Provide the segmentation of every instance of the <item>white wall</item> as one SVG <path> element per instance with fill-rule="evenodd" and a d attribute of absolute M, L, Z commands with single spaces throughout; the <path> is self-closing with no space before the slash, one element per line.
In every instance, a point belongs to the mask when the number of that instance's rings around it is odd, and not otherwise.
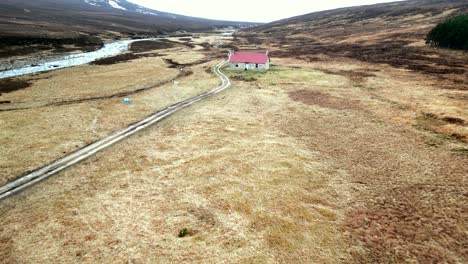
<path fill-rule="evenodd" d="M 229 69 L 232 70 L 237 70 L 242 71 L 246 69 L 254 71 L 264 71 L 269 69 L 269 62 L 266 63 L 268 64 L 258 64 L 258 68 L 257 69 L 256 64 L 236 63 L 230 63 Z M 235 66 L 237 65 L 238 67 Z"/>

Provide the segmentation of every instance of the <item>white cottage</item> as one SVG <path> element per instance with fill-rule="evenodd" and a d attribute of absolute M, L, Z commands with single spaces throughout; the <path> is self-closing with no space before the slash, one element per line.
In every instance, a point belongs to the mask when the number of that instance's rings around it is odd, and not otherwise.
<path fill-rule="evenodd" d="M 229 69 L 234 70 L 240 70 L 265 71 L 269 69 L 270 65 L 269 53 L 267 51 L 263 53 L 253 52 L 230 52 L 229 59 Z"/>

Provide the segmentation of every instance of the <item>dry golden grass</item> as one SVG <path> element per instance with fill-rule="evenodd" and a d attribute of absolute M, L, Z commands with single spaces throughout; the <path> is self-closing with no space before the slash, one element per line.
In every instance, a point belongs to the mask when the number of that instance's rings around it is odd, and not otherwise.
<path fill-rule="evenodd" d="M 51 179 L 3 203 L 1 210 L 3 215 L 1 237 L 5 246 L 9 244 L 12 250 L 2 252 L 4 260 L 41 261 L 126 262 L 130 260 L 145 262 L 169 262 L 173 261 L 262 263 L 269 262 L 309 262 L 331 263 L 344 262 L 347 258 L 341 232 L 337 223 L 343 219 L 341 198 L 347 197 L 347 184 L 343 174 L 293 137 L 288 136 L 264 119 L 282 114 L 290 99 L 281 89 L 259 89 L 243 84 L 236 85 L 225 93 L 177 114 L 160 125 L 142 133 Z M 30 220 L 19 224 L 16 238 L 12 241 L 12 223 L 19 214 Z M 37 203 L 29 210 L 22 210 L 20 205 L 42 200 L 45 194 L 50 198 L 43 204 Z M 192 229 L 194 235 L 184 238 L 177 238 L 178 231 L 185 227 Z M 34 244 L 32 253 L 23 254 L 21 247 Z M 33 243 L 39 237 L 45 243 Z"/>
<path fill-rule="evenodd" d="M 466 193 L 467 157 L 455 149 L 466 148 L 466 142 L 441 137 L 420 125 L 420 114 L 430 111 L 438 116 L 442 113 L 467 120 L 465 104 L 460 104 L 467 91 L 452 92 L 434 87 L 436 80 L 387 66 L 367 64 L 350 60 L 310 63 L 289 59 L 274 59 L 276 66 L 267 73 L 228 73 L 234 79 L 241 74 L 253 81 L 234 81 L 233 87 L 216 96 L 177 113 L 159 124 L 136 135 L 0 204 L 0 259 L 6 263 L 78 262 L 157 263 L 190 262 L 203 263 L 343 263 L 466 262 L 466 205 L 462 202 Z M 186 96 L 218 82 L 204 70 L 207 65 L 194 66 L 194 74 L 173 85 L 178 88 L 147 92 L 136 100 L 149 104 L 166 102 L 176 91 Z M 110 114 L 97 123 L 107 127 L 118 120 Z M 184 228 L 190 229 L 189 236 L 178 238 L 179 231 Z M 453 123 L 452 130 L 461 133 L 466 126 Z M 137 104 L 133 104 L 130 112 L 137 117 Z"/>
<path fill-rule="evenodd" d="M 309 79 L 304 74 L 304 69 L 292 69 L 304 81 L 279 84 L 285 91 L 297 91 L 301 93 L 290 93 L 291 98 L 312 106 L 307 110 L 298 111 L 287 118 L 266 119 L 284 129 L 286 134 L 301 138 L 302 142 L 326 157 L 327 161 L 335 161 L 338 167 L 344 170 L 352 187 L 353 198 L 345 211 L 344 229 L 349 236 L 350 247 L 349 252 L 357 263 L 431 262 L 464 263 L 467 259 L 465 234 L 467 227 L 463 220 L 466 216 L 466 206 L 462 201 L 467 189 L 468 160 L 459 150 L 467 147 L 466 142 L 427 131 L 426 127 L 414 124 L 427 105 L 466 120 L 467 112 L 466 106 L 454 98 L 429 96 L 443 90 L 433 85 L 432 80 L 413 73 L 403 72 L 389 68 L 381 71 L 367 70 L 376 77 L 364 78 L 358 86 L 350 76 L 348 85 L 342 86 L 339 78 L 335 87 L 328 86 L 326 80 L 333 82 L 333 77 L 342 75 L 325 75 L 313 80 L 317 73 L 309 69 Z M 349 70 L 349 60 L 344 65 L 321 63 L 327 72 Z M 272 83 L 280 83 L 285 77 L 280 74 L 268 74 L 265 79 Z M 305 91 L 315 93 L 316 97 L 296 97 Z M 458 131 L 466 131 L 466 124 L 451 125 Z M 361 69 L 373 65 L 356 64 L 356 76 Z M 324 94 L 336 99 L 323 102 Z M 391 81 L 384 85 L 386 79 L 398 80 L 394 87 Z M 372 86 L 379 81 L 381 85 L 377 91 Z M 315 66 L 310 64 L 304 64 L 304 68 Z M 286 63 L 298 67 L 297 63 Z M 355 109 L 356 99 L 360 102 Z"/>

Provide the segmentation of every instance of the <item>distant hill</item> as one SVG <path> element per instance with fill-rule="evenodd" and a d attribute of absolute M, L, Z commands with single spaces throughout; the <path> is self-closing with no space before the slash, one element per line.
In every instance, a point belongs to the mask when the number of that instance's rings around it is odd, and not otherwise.
<path fill-rule="evenodd" d="M 247 31 L 272 34 L 279 37 L 299 35 L 302 34 L 313 34 L 314 39 L 350 41 L 352 36 L 370 36 L 376 34 L 389 33 L 406 29 L 411 37 L 415 36 L 424 37 L 429 29 L 449 16 L 460 14 L 468 12 L 468 1 L 464 0 L 412 0 L 408 1 L 344 8 L 312 13 L 277 21 L 259 26 Z M 366 39 L 360 39 L 359 42 L 366 41 Z"/>
<path fill-rule="evenodd" d="M 366 6 L 351 7 L 313 13 L 282 20 L 242 30 L 237 35 L 237 45 L 255 45 L 259 48 L 266 48 L 270 49 L 272 57 L 292 57 L 307 61 L 316 61 L 336 57 L 345 57 L 373 63 L 385 63 L 393 66 L 440 76 L 442 78 L 450 74 L 457 75 L 455 81 L 468 84 L 468 74 L 466 64 L 468 58 L 467 54 L 439 50 L 427 47 L 425 43 L 425 37 L 434 26 L 449 17 L 468 12 L 468 0 L 411 0 L 406 1 Z"/>
<path fill-rule="evenodd" d="M 154 35 L 181 30 L 198 31 L 230 26 L 235 27 L 242 27 L 254 25 L 250 23 L 211 20 L 191 17 L 161 12 L 143 7 L 123 0 L 1 0 L 0 5 L 0 36 L 24 36 L 59 37 L 72 37 L 83 34 L 99 35 L 113 37 L 125 36 Z"/>

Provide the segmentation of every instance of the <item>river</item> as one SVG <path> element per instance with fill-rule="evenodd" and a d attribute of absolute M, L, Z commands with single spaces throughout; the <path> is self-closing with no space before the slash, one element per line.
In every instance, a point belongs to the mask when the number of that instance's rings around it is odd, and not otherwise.
<path fill-rule="evenodd" d="M 84 64 L 89 63 L 98 59 L 114 56 L 129 50 L 129 44 L 137 41 L 150 40 L 159 40 L 164 38 L 151 38 L 149 39 L 125 40 L 103 44 L 105 45 L 101 49 L 91 52 L 69 55 L 65 56 L 62 58 L 51 61 L 41 62 L 31 62 L 31 64 L 27 66 L 20 68 L 3 71 L 0 72 L 0 79 L 5 78 L 18 76 L 40 72 L 49 71 L 64 68 L 76 66 Z"/>

